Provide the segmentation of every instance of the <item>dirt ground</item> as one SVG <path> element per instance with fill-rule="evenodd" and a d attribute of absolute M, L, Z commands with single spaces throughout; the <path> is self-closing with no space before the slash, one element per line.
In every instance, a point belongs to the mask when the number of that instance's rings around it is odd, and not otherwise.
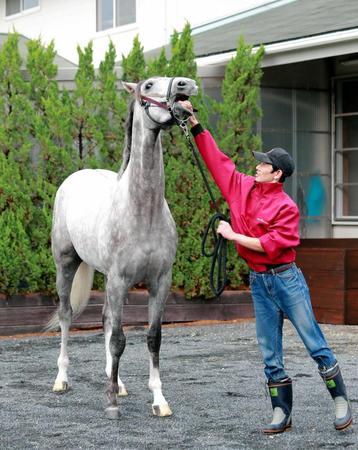
<path fill-rule="evenodd" d="M 59 352 L 60 335 L 5 338 L 0 340 L 0 449 L 147 449 L 278 449 L 291 450 L 326 449 L 358 449 L 358 438 L 353 426 L 344 432 L 336 432 L 333 426 L 333 403 L 317 372 L 315 364 L 309 357 L 291 325 L 285 322 L 285 341 L 286 367 L 294 382 L 293 430 L 273 437 L 262 434 L 261 429 L 271 417 L 270 401 L 266 393 L 261 358 L 257 348 L 254 320 L 235 323 L 215 323 L 186 326 L 164 327 L 163 332 L 161 359 L 161 373 L 163 392 L 173 411 L 171 418 L 155 418 L 151 413 L 152 396 L 147 387 L 149 368 L 145 327 L 127 328 L 127 346 L 120 365 L 120 374 L 128 389 L 130 396 L 120 399 L 121 419 L 113 421 L 108 420 L 104 413 L 106 378 L 104 372 L 105 360 L 103 335 L 100 331 L 72 334 L 70 340 L 70 391 L 64 395 L 54 395 L 51 390 L 57 371 L 56 363 Z M 340 363 L 348 389 L 354 414 L 356 417 L 358 398 L 358 326 L 321 326 Z"/>

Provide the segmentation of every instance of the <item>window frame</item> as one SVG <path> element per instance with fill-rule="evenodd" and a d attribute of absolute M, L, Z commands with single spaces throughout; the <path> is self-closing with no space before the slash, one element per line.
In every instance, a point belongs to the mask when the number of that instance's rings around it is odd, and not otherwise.
<path fill-rule="evenodd" d="M 101 1 L 102 0 L 96 0 L 96 33 L 107 33 L 114 30 L 120 30 L 129 28 L 129 29 L 134 27 L 137 26 L 137 19 L 138 7 L 137 0 L 133 0 L 135 1 L 135 20 L 132 22 L 125 24 L 121 25 L 117 25 L 117 0 L 112 0 L 113 8 L 112 27 L 111 27 L 104 29 L 99 29 L 99 5 Z"/>
<path fill-rule="evenodd" d="M 358 225 L 358 215 L 353 216 L 341 214 L 338 213 L 343 209 L 344 199 L 344 195 L 343 190 L 344 186 L 348 186 L 352 184 L 340 182 L 344 168 L 340 172 L 337 162 L 337 157 L 344 152 L 344 148 L 343 145 L 337 145 L 337 136 L 338 130 L 337 121 L 345 117 L 354 117 L 358 116 L 358 107 L 356 111 L 347 113 L 343 112 L 337 112 L 337 94 L 338 85 L 350 80 L 358 80 L 358 73 L 356 73 L 332 77 L 331 82 L 331 153 L 332 187 L 331 191 L 332 207 L 332 225 Z M 358 151 L 358 146 L 356 147 L 346 148 L 345 152 Z M 358 182 L 353 184 L 358 186 Z"/>
<path fill-rule="evenodd" d="M 5 3 L 5 20 L 7 20 L 22 16 L 28 14 L 30 14 L 39 10 L 40 10 L 41 2 L 41 0 L 36 0 L 38 1 L 38 5 L 28 8 L 24 9 L 24 0 L 20 0 L 20 11 L 7 15 L 6 12 L 6 0 Z"/>

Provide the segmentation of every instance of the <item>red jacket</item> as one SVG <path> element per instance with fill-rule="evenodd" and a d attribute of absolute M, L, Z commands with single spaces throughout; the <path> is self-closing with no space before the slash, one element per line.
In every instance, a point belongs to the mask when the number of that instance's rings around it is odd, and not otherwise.
<path fill-rule="evenodd" d="M 283 183 L 256 183 L 254 177 L 243 174 L 237 171 L 234 163 L 223 153 L 219 150 L 210 132 L 198 126 L 192 129 L 197 146 L 205 162 L 215 181 L 229 205 L 232 229 L 236 232 L 251 237 L 259 238 L 264 253 L 254 251 L 240 245 L 236 244 L 237 251 L 253 270 L 260 272 L 267 270 L 266 265 L 289 263 L 295 260 L 295 247 L 299 245 L 299 212 L 295 203 L 283 190 Z"/>

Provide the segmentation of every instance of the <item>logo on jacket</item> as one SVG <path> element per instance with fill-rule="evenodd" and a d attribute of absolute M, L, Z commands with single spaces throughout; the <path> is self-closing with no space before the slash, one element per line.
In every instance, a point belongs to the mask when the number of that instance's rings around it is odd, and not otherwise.
<path fill-rule="evenodd" d="M 257 217 L 257 221 L 258 221 L 266 225 L 270 224 L 265 220 L 259 217 Z"/>

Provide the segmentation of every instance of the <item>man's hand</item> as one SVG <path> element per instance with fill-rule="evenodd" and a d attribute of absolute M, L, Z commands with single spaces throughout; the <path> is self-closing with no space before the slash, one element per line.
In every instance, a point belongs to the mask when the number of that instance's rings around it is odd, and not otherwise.
<path fill-rule="evenodd" d="M 265 251 L 262 246 L 259 239 L 257 238 L 246 236 L 242 234 L 236 233 L 233 230 L 231 226 L 228 222 L 224 221 L 220 221 L 217 229 L 217 233 L 221 235 L 226 239 L 230 241 L 234 241 L 234 242 L 243 246 L 249 249 L 262 253 L 266 252 Z"/>
<path fill-rule="evenodd" d="M 233 230 L 231 226 L 228 222 L 224 221 L 220 221 L 217 229 L 217 233 L 223 236 L 225 239 L 230 240 L 235 240 L 236 234 Z"/>
<path fill-rule="evenodd" d="M 191 112 L 191 116 L 189 118 L 190 125 L 193 126 L 199 123 L 199 122 L 195 116 L 193 111 L 193 107 L 190 101 L 186 100 L 184 101 L 179 101 L 179 102 L 182 106 L 184 108 Z"/>

